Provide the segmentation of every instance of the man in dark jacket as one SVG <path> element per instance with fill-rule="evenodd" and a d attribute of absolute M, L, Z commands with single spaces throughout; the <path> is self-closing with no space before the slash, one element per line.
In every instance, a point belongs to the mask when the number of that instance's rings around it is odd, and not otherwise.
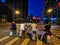
<path fill-rule="evenodd" d="M 15 22 L 12 22 L 11 25 L 10 29 L 13 34 L 16 34 L 16 26 Z"/>
<path fill-rule="evenodd" d="M 51 26 L 50 22 L 48 25 L 47 23 L 44 27 L 45 29 L 43 30 L 47 31 L 50 31 Z"/>
<path fill-rule="evenodd" d="M 49 24 L 45 24 L 44 28 L 44 32 L 42 33 L 41 40 L 43 39 L 43 38 L 46 34 L 50 35 L 51 34 L 50 30 L 51 26 L 51 23 L 47 23 Z M 47 32 L 48 32 L 49 33 L 47 33 Z"/>

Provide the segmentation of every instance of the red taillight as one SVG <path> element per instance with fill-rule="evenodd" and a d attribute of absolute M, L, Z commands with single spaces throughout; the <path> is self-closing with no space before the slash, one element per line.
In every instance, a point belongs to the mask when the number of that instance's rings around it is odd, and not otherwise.
<path fill-rule="evenodd" d="M 47 35 L 47 39 L 50 39 L 50 37 L 51 36 Z"/>

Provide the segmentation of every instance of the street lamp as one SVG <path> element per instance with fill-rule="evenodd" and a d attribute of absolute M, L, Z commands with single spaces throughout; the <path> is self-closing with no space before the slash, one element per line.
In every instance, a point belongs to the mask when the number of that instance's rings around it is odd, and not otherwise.
<path fill-rule="evenodd" d="M 15 14 L 19 15 L 21 13 L 19 12 L 21 11 L 17 10 L 16 9 Z"/>
<path fill-rule="evenodd" d="M 52 9 L 48 9 L 48 11 L 46 12 L 51 13 L 52 11 Z"/>
<path fill-rule="evenodd" d="M 17 15 L 17 20 L 18 18 L 18 14 L 19 16 L 20 12 L 19 10 L 15 10 L 15 14 Z M 17 21 L 18 23 L 18 20 Z"/>
<path fill-rule="evenodd" d="M 54 10 L 51 8 L 47 10 L 47 13 L 49 13 L 49 22 L 50 20 L 50 13 Z"/>

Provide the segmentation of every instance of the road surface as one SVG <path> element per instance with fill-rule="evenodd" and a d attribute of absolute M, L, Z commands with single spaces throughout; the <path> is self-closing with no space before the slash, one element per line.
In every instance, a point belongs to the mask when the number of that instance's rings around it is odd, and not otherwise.
<path fill-rule="evenodd" d="M 9 26 L 5 27 L 1 27 L 0 25 L 0 45 L 48 45 L 48 44 L 46 44 L 42 41 L 41 40 L 31 41 L 28 36 L 24 38 L 25 37 L 21 38 L 20 38 L 16 36 L 10 37 L 9 35 L 10 29 L 9 31 Z M 50 45 L 60 45 L 60 28 L 56 26 L 52 26 L 51 30 L 52 34 L 51 39 L 51 44 L 49 44 Z M 1 28 L 2 28 L 2 29 L 1 30 Z M 7 28 L 8 28 L 8 29 L 7 30 Z"/>

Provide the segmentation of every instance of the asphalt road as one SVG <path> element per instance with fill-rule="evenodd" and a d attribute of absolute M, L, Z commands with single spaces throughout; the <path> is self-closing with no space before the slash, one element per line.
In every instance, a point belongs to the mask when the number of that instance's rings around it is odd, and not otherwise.
<path fill-rule="evenodd" d="M 9 26 L 5 27 L 7 26 L 2 27 L 2 30 L 0 25 L 0 45 L 48 45 L 48 44 L 46 44 L 42 41 L 40 40 L 32 41 L 28 38 L 30 37 L 24 37 L 26 38 L 22 37 L 24 38 L 20 38 L 16 36 L 10 37 L 9 35 L 10 29 L 9 31 Z M 51 30 L 52 34 L 51 39 L 51 44 L 49 44 L 50 45 L 60 45 L 60 28 L 55 26 L 56 27 L 52 27 Z"/>

